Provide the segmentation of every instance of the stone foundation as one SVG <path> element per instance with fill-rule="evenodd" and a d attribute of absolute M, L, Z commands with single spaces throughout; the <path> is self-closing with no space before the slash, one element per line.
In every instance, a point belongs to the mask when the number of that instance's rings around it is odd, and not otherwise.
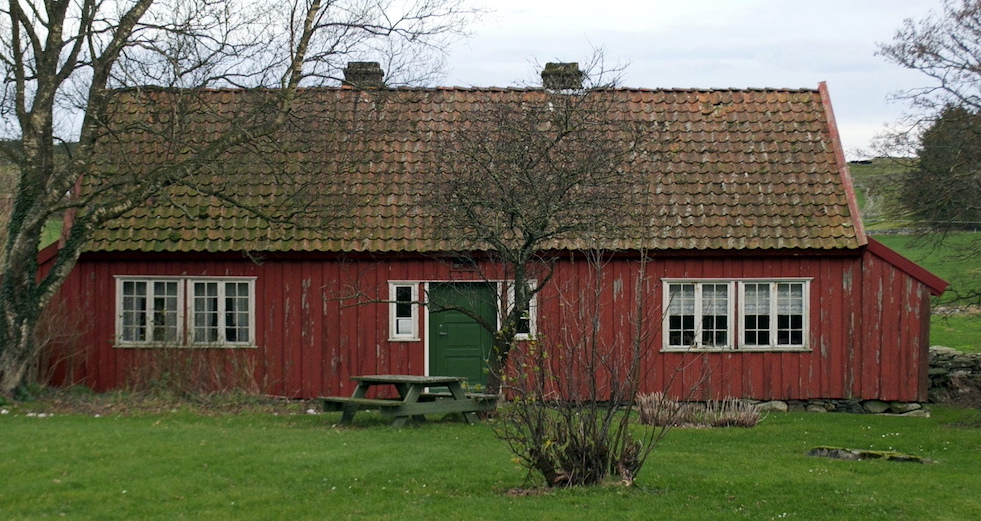
<path fill-rule="evenodd" d="M 929 402 L 934 403 L 973 403 L 981 403 L 981 353 L 964 353 L 948 347 L 934 346 L 929 349 Z M 929 412 L 920 403 L 894 402 L 887 402 L 876 400 L 846 399 L 814 399 L 816 400 L 752 401 L 761 411 L 802 412 L 844 412 L 862 414 L 889 414 L 905 416 L 928 416 Z"/>
<path fill-rule="evenodd" d="M 890 414 L 903 416 L 920 417 L 929 416 L 929 412 L 918 403 L 898 402 L 885 402 L 877 400 L 845 399 L 815 399 L 811 400 L 764 401 L 752 402 L 762 411 L 801 412 L 841 412 L 861 414 Z"/>

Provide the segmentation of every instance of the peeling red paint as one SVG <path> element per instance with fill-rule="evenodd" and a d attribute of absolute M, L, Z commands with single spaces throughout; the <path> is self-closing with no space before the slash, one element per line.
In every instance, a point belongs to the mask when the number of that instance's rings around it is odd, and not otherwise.
<path fill-rule="evenodd" d="M 771 399 L 839 398 L 860 397 L 913 402 L 924 398 L 930 288 L 920 280 L 869 251 L 852 255 L 736 256 L 677 255 L 656 257 L 646 264 L 644 322 L 651 341 L 641 374 L 649 375 L 644 391 L 667 390 L 680 396 L 703 375 L 711 374 L 711 384 L 699 395 L 713 399 L 731 396 Z M 78 302 L 92 317 L 92 326 L 83 339 L 90 351 L 70 362 L 61 361 L 55 371 L 63 383 L 81 382 L 97 390 L 119 387 L 138 361 L 131 350 L 114 349 L 108 340 L 114 336 L 113 275 L 195 275 L 215 272 L 256 277 L 256 334 L 259 344 L 249 355 L 257 361 L 256 380 L 265 393 L 308 397 L 351 392 L 350 375 L 381 372 L 425 373 L 425 341 L 389 342 L 387 305 L 387 280 L 449 280 L 474 274 L 454 272 L 447 264 L 423 257 L 359 260 L 322 258 L 302 261 L 267 259 L 260 267 L 242 259 L 226 259 L 219 269 L 190 255 L 158 259 L 149 256 L 125 261 L 83 257 L 61 293 L 66 302 Z M 686 276 L 712 279 L 803 277 L 811 279 L 811 352 L 773 352 L 661 353 L 662 279 Z M 542 292 L 539 318 L 546 339 L 573 336 L 576 326 L 592 310 L 576 301 L 589 296 L 593 277 L 589 264 L 568 259 L 558 262 L 554 278 Z M 600 333 L 605 343 L 626 345 L 639 264 L 626 255 L 611 261 L 605 271 L 609 283 L 598 304 L 603 316 Z M 358 305 L 340 298 L 345 288 L 356 286 L 377 303 Z M 215 350 L 210 356 L 232 365 L 230 350 Z M 317 313 L 310 309 L 319 300 Z"/>

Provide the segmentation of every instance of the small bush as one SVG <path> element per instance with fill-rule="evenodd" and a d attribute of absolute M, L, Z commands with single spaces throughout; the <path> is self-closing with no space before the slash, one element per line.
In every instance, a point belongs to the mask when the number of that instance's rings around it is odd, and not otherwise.
<path fill-rule="evenodd" d="M 732 398 L 704 403 L 680 402 L 667 397 L 661 392 L 639 396 L 637 400 L 637 408 L 639 415 L 639 421 L 643 424 L 663 427 L 682 426 L 727 427 L 742 427 L 747 428 L 755 426 L 762 418 L 760 411 L 753 405 L 744 401 Z"/>
<path fill-rule="evenodd" d="M 604 373 L 616 364 L 605 365 L 598 369 L 578 372 L 571 369 L 587 362 L 582 355 L 589 351 L 549 343 L 541 335 L 538 340 L 512 348 L 510 356 L 515 367 L 524 368 L 500 379 L 510 399 L 497 409 L 495 435 L 507 444 L 514 457 L 513 461 L 529 469 L 529 477 L 539 476 L 547 487 L 561 487 L 595 485 L 614 477 L 624 484 L 631 484 L 650 453 L 667 432 L 664 428 L 647 429 L 638 439 L 630 431 L 630 415 L 622 413 L 620 405 L 631 395 L 637 383 L 614 370 L 608 388 L 600 388 L 597 384 L 580 386 L 579 375 Z M 571 392 L 564 398 L 559 390 L 580 390 L 584 393 Z M 615 400 L 599 400 L 599 394 L 613 396 Z"/>
<path fill-rule="evenodd" d="M 136 393 L 153 395 L 166 399 L 185 399 L 201 401 L 205 403 L 212 401 L 214 397 L 259 395 L 259 387 L 255 377 L 255 362 L 250 353 L 244 350 L 181 349 L 162 347 L 157 349 L 146 349 L 137 353 L 139 360 L 127 379 L 127 390 Z"/>
<path fill-rule="evenodd" d="M 319 400 L 303 400 L 268 396 L 239 390 L 205 393 L 187 396 L 151 391 L 146 392 L 118 390 L 101 393 L 94 392 L 82 385 L 68 388 L 45 388 L 37 395 L 36 400 L 27 404 L 12 404 L 35 412 L 108 416 L 133 416 L 187 411 L 197 414 L 208 415 L 252 413 L 289 415 L 296 414 L 307 414 L 309 410 L 319 411 Z"/>

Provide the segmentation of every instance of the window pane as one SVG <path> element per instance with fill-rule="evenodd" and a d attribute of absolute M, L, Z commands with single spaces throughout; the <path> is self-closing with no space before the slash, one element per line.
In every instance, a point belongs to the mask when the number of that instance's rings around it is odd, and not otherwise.
<path fill-rule="evenodd" d="M 250 332 L 249 315 L 250 307 L 249 284 L 242 282 L 226 282 L 225 287 L 224 311 L 225 319 L 225 342 L 250 342 Z"/>
<path fill-rule="evenodd" d="M 414 335 L 413 322 L 411 318 L 397 318 L 395 322 L 396 326 L 395 334 L 403 336 Z"/>
<path fill-rule="evenodd" d="M 153 285 L 152 336 L 151 340 L 155 342 L 175 342 L 178 338 L 178 319 L 177 315 L 178 303 L 177 299 L 178 283 L 174 281 L 154 281 Z"/>
<path fill-rule="evenodd" d="M 218 341 L 218 283 L 212 282 L 197 282 L 193 284 L 194 289 L 193 306 L 193 333 L 192 338 L 195 343 L 214 343 Z"/>
<path fill-rule="evenodd" d="M 669 287 L 669 314 L 673 315 L 682 314 L 695 314 L 695 284 L 671 284 Z"/>
<path fill-rule="evenodd" d="M 516 332 L 519 334 L 529 335 L 531 332 L 531 328 L 530 313 L 526 308 L 520 315 L 517 322 L 516 327 Z"/>
<path fill-rule="evenodd" d="M 395 288 L 396 298 L 396 312 L 395 316 L 399 318 L 408 318 L 412 316 L 412 286 L 398 286 Z"/>
<path fill-rule="evenodd" d="M 203 344 L 246 343 L 252 341 L 253 286 L 251 282 L 211 281 L 175 279 L 169 280 L 127 280 L 120 282 L 120 326 L 119 337 L 122 341 L 147 344 L 176 345 L 186 342 Z M 185 336 L 184 327 L 190 328 Z"/>
<path fill-rule="evenodd" d="M 777 329 L 776 333 L 777 345 L 786 346 L 799 346 L 804 344 L 804 332 L 803 328 L 804 322 L 804 283 L 778 283 L 777 288 Z"/>
<path fill-rule="evenodd" d="M 701 344 L 713 347 L 725 347 L 728 343 L 727 317 L 724 315 L 709 315 L 702 318 L 702 325 Z"/>
<path fill-rule="evenodd" d="M 704 284 L 702 290 L 702 315 L 724 315 L 728 313 L 728 285 L 722 284 Z"/>
<path fill-rule="evenodd" d="M 769 284 L 748 283 L 744 285 L 744 312 L 748 315 L 768 315 L 770 308 L 770 291 Z"/>
<path fill-rule="evenodd" d="M 799 283 L 782 283 L 777 285 L 777 310 L 780 313 L 799 314 L 803 313 L 803 284 Z"/>
<path fill-rule="evenodd" d="M 673 315 L 669 317 L 669 346 L 680 346 L 689 347 L 695 344 L 695 315 Z"/>
<path fill-rule="evenodd" d="M 760 346 L 769 345 L 770 341 L 770 328 L 769 326 L 770 320 L 768 315 L 750 315 L 746 314 L 744 318 L 744 344 L 752 346 Z"/>
<path fill-rule="evenodd" d="M 147 338 L 147 307 L 148 303 L 146 282 L 127 281 L 123 282 L 121 307 L 122 323 L 121 340 L 129 342 L 145 342 Z"/>
<path fill-rule="evenodd" d="M 770 324 L 771 302 L 771 292 L 772 288 L 770 283 L 744 283 L 743 288 L 743 300 L 742 304 L 743 314 L 743 345 L 757 347 L 770 346 L 771 337 Z"/>

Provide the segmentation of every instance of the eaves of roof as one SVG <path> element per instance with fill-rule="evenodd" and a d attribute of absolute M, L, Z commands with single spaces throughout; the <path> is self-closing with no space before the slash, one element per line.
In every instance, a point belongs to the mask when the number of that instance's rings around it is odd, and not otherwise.
<path fill-rule="evenodd" d="M 867 250 L 903 272 L 924 284 L 933 296 L 941 296 L 949 286 L 948 282 L 938 277 L 912 261 L 880 242 L 869 236 L 867 244 Z"/>

